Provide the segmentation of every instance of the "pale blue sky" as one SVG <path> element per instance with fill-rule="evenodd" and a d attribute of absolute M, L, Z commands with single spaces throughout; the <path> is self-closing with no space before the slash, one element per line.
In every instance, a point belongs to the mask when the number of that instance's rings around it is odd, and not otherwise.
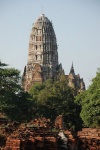
<path fill-rule="evenodd" d="M 28 51 L 29 38 L 32 26 L 32 25 L 36 20 L 42 13 L 42 5 L 43 7 L 43 13 L 52 21 L 57 39 L 59 57 L 59 61 L 62 65 L 67 75 L 69 72 L 73 60 L 74 65 L 75 73 L 80 75 L 84 80 L 87 88 L 91 82 L 91 80 L 95 75 L 97 70 L 100 66 L 100 0 L 0 0 L 0 57 L 1 61 L 7 63 L 11 67 L 17 68 L 17 69 L 21 70 L 21 74 L 22 74 L 24 67 L 27 63 Z"/>

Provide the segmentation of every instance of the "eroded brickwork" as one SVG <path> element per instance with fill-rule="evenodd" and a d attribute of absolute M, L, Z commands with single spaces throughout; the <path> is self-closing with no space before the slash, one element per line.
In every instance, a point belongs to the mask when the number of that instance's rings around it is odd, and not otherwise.
<path fill-rule="evenodd" d="M 12 127 L 11 124 L 8 129 L 7 131 L 7 129 L 3 127 L 2 132 L 2 134 L 5 134 L 6 138 L 6 144 L 4 141 L 0 140 L 0 141 L 1 150 L 40 150 L 64 150 L 61 148 L 63 143 L 59 138 L 59 132 L 63 132 L 66 137 L 68 140 L 67 145 L 67 149 L 65 150 L 100 150 L 100 129 L 87 128 L 83 128 L 82 131 L 77 132 L 79 133 L 73 133 L 72 131 L 66 130 L 60 130 L 55 129 L 55 125 L 54 128 L 51 124 L 49 119 L 44 118 L 40 118 L 32 121 L 28 124 L 22 124 L 18 126 L 18 123 L 16 128 L 15 126 L 15 122 Z M 62 121 L 60 121 L 60 122 L 62 125 Z M 1 142 L 4 142 L 3 145 Z"/>
<path fill-rule="evenodd" d="M 5 148 L 2 149 L 5 150 L 35 150 L 39 149 L 44 150 L 46 149 L 51 150 L 60 150 L 59 139 L 57 138 L 57 134 L 55 137 L 54 133 L 48 134 L 48 130 L 47 133 L 45 132 L 44 136 L 36 136 L 32 137 L 31 135 L 28 139 L 22 138 L 24 139 L 18 139 L 18 137 L 14 139 L 13 138 L 9 138 L 7 139 Z M 100 150 L 100 129 L 91 129 L 87 128 L 89 129 L 83 129 L 82 131 L 78 132 L 78 136 L 74 137 L 73 136 L 71 131 L 64 131 L 65 134 L 68 139 L 68 145 L 67 143 L 68 150 Z M 42 134 L 42 129 L 41 132 Z"/>

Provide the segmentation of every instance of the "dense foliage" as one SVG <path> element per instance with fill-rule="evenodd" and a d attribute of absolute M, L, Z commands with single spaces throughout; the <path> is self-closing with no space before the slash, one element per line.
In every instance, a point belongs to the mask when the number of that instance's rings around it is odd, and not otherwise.
<path fill-rule="evenodd" d="M 82 119 L 84 123 L 84 126 L 89 127 L 100 127 L 100 70 L 98 70 L 95 78 L 92 79 L 92 83 L 89 87 L 88 90 L 87 90 L 83 93 L 77 96 L 76 100 L 79 105 L 80 109 L 80 114 Z"/>
<path fill-rule="evenodd" d="M 0 61 L 0 114 L 4 114 L 8 119 L 14 120 L 22 122 L 26 122 L 37 117 L 44 116 L 42 117 L 50 118 L 53 122 L 58 115 L 63 115 L 64 117 L 65 128 L 74 128 L 79 130 L 82 126 L 82 124 L 86 127 L 100 127 L 100 70 L 98 70 L 98 71 L 95 78 L 93 78 L 92 83 L 86 91 L 78 95 L 75 100 L 74 92 L 68 85 L 65 75 L 61 75 L 59 81 L 58 79 L 54 81 L 50 80 L 50 79 L 41 84 L 34 84 L 32 88 L 30 89 L 29 93 L 25 92 L 24 91 L 21 86 L 21 79 L 19 70 L 12 68 L 8 68 L 8 66 Z"/>
<path fill-rule="evenodd" d="M 8 68 L 7 65 L 1 62 L 0 63 L 0 114 L 3 114 L 7 116 L 7 118 L 12 119 L 10 120 L 15 120 L 19 121 L 26 120 L 27 118 L 27 111 L 28 113 L 30 109 L 29 104 L 30 106 L 30 101 L 28 101 L 28 96 L 29 98 L 28 94 L 23 91 L 21 87 L 20 80 L 21 80 L 20 76 L 20 72 L 16 69 L 12 68 Z"/>
<path fill-rule="evenodd" d="M 37 111 L 39 116 L 44 116 L 48 118 L 52 118 L 51 119 L 53 122 L 57 116 L 62 114 L 64 117 L 65 126 L 68 128 L 77 128 L 81 127 L 81 120 L 78 113 L 77 112 L 77 106 L 74 102 L 74 97 L 72 89 L 68 86 L 67 81 L 65 76 L 61 76 L 60 80 L 53 82 L 50 79 L 45 82 L 42 84 L 35 84 L 31 89 L 29 93 L 30 93 L 33 98 L 33 100 L 37 105 Z"/>

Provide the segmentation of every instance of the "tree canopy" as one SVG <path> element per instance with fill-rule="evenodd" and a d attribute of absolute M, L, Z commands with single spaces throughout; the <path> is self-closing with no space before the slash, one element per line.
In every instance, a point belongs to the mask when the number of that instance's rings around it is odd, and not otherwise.
<path fill-rule="evenodd" d="M 21 82 L 20 71 L 16 69 L 12 68 L 8 68 L 8 65 L 4 63 L 3 64 L 0 60 L 0 111 L 1 113 L 6 115 L 8 119 L 20 121 L 27 119 L 27 115 L 24 115 L 29 111 L 31 107 L 29 107 L 30 103 L 29 99 L 28 101 L 28 97 L 29 97 L 27 93 L 25 93 L 21 87 Z"/>
<path fill-rule="evenodd" d="M 92 79 L 92 83 L 89 87 L 88 90 L 87 90 L 81 94 L 77 96 L 76 100 L 79 105 L 80 105 L 81 111 L 80 115 L 84 123 L 84 126 L 89 127 L 100 127 L 100 71 L 99 68 L 96 74 L 96 77 Z"/>
<path fill-rule="evenodd" d="M 39 116 L 44 116 L 48 118 L 52 118 L 51 119 L 53 122 L 57 116 L 62 114 L 64 117 L 65 126 L 68 128 L 72 128 L 71 127 L 75 128 L 75 126 L 79 127 L 79 120 L 81 120 L 77 112 L 77 106 L 74 102 L 74 97 L 73 90 L 68 86 L 67 82 L 66 77 L 62 75 L 62 77 L 58 80 L 54 82 L 51 80 L 50 79 L 48 80 L 42 84 L 34 84 L 29 93 L 32 95 L 33 99 L 33 101 L 35 101 L 37 105 L 38 110 L 37 111 Z"/>
<path fill-rule="evenodd" d="M 79 130 L 82 126 L 82 122 L 84 127 L 100 127 L 100 70 L 97 71 L 96 76 L 96 77 L 92 79 L 92 83 L 87 90 L 80 94 L 75 97 L 77 98 L 75 98 L 73 89 L 70 88 L 66 79 L 66 76 L 62 74 L 59 79 L 53 80 L 49 79 L 44 82 L 40 84 L 38 83 L 34 84 L 28 93 L 23 90 L 21 84 L 21 80 L 20 71 L 16 69 L 12 68 L 8 68 L 8 65 L 0 61 L 0 113 L 4 113 L 8 118 L 12 120 L 16 120 L 22 122 L 28 121 L 36 117 L 38 117 L 42 116 L 51 119 L 53 122 L 58 115 L 63 115 L 64 117 L 65 127 L 68 128 L 76 128 Z"/>

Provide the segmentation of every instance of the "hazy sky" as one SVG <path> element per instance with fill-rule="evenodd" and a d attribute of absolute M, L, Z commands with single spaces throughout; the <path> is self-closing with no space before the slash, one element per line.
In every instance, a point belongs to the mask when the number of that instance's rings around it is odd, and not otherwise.
<path fill-rule="evenodd" d="M 32 25 L 36 20 L 42 13 L 42 6 L 43 8 L 43 13 L 52 21 L 57 39 L 59 59 L 59 61 L 62 65 L 64 69 L 66 74 L 68 74 L 70 70 L 72 62 L 73 61 L 75 73 L 80 75 L 84 80 L 87 88 L 91 84 L 91 80 L 96 74 L 97 68 L 100 68 L 100 0 L 0 0 L 0 58 L 2 62 L 9 64 L 9 66 L 21 70 L 21 74 L 22 74 L 24 67 L 27 63 L 29 38 L 32 26 Z"/>

